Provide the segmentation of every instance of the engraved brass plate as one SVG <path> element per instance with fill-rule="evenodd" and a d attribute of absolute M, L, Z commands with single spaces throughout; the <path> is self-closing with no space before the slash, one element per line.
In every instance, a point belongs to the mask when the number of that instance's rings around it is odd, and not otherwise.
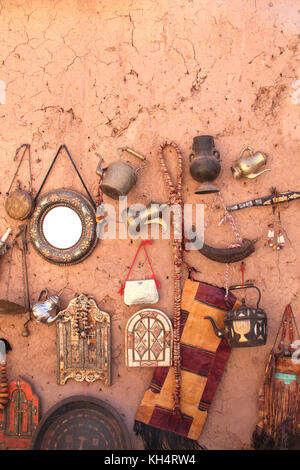
<path fill-rule="evenodd" d="M 42 419 L 37 429 L 32 442 L 32 449 L 37 450 L 129 450 L 131 447 L 128 431 L 121 418 L 114 408 L 102 401 L 91 397 L 79 396 L 75 396 L 64 400 L 53 407 L 48 412 Z"/>

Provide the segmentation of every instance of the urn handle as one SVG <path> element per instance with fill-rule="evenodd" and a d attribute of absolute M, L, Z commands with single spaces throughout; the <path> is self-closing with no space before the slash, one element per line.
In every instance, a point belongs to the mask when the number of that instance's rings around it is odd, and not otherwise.
<path fill-rule="evenodd" d="M 259 294 L 257 302 L 257 307 L 255 308 L 259 308 L 259 304 L 261 299 L 261 292 L 259 288 L 252 283 L 248 283 L 243 286 L 241 285 L 234 285 L 228 288 L 230 289 L 227 290 L 235 290 L 249 288 L 255 288 L 258 292 Z M 229 301 L 226 301 L 227 305 L 228 305 L 231 307 L 228 302 Z"/>
<path fill-rule="evenodd" d="M 216 155 L 217 160 L 220 161 L 220 153 L 216 148 L 213 152 L 213 155 Z"/>

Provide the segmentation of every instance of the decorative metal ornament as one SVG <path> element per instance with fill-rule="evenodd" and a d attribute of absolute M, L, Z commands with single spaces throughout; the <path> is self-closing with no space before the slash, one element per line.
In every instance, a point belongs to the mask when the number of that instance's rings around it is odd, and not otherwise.
<path fill-rule="evenodd" d="M 265 169 L 260 172 L 256 173 L 256 172 L 261 166 L 266 164 L 267 160 L 267 155 L 262 152 L 258 151 L 255 154 L 253 149 L 249 146 L 245 146 L 242 150 L 239 157 L 231 169 L 234 178 L 239 179 L 245 177 L 249 179 L 253 179 L 266 172 L 272 170 L 268 169 Z M 244 154 L 247 150 L 251 156 L 244 156 Z"/>
<path fill-rule="evenodd" d="M 133 168 L 131 164 L 127 162 L 123 162 L 119 160 L 108 165 L 108 167 L 103 170 L 102 180 L 100 186 L 101 191 L 105 194 L 113 199 L 117 199 L 128 194 L 137 181 L 137 174 L 140 169 L 145 168 L 145 165 L 136 169 Z M 133 150 L 127 147 L 121 149 L 122 151 L 126 151 L 140 159 L 144 162 L 146 161 L 146 158 Z M 102 158 L 98 165 L 97 170 L 97 174 L 101 173 L 100 172 Z M 121 153 L 120 156 L 121 159 Z"/>
<path fill-rule="evenodd" d="M 42 419 L 36 431 L 32 441 L 31 450 L 130 450 L 131 446 L 128 430 L 120 416 L 113 407 L 103 401 L 91 397 L 81 396 L 74 396 L 64 400 L 52 407 Z"/>
<path fill-rule="evenodd" d="M 62 385 L 66 383 L 68 379 L 73 379 L 78 382 L 94 382 L 98 380 L 102 381 L 105 385 L 111 385 L 111 331 L 110 314 L 100 310 L 93 298 L 84 294 L 80 294 L 71 300 L 67 308 L 59 313 L 59 318 L 56 323 L 57 333 L 57 365 L 58 369 L 57 382 Z"/>
<path fill-rule="evenodd" d="M 190 175 L 197 181 L 203 183 L 195 192 L 195 194 L 202 194 L 215 193 L 219 191 L 219 189 L 210 183 L 217 178 L 221 171 L 220 160 L 220 154 L 217 149 L 216 151 L 213 137 L 209 135 L 202 135 L 193 138 L 193 147 L 192 145 L 193 153 L 189 155 L 190 167 Z"/>
<path fill-rule="evenodd" d="M 7 449 L 12 450 L 25 450 L 30 448 L 31 440 L 39 421 L 39 398 L 33 394 L 30 384 L 22 379 L 20 376 L 8 384 L 9 397 L 9 401 L 6 407 L 3 411 L 0 411 L 0 449 L 3 450 Z"/>
<path fill-rule="evenodd" d="M 77 264 L 89 256 L 95 247 L 98 240 L 96 234 L 96 230 L 95 209 L 87 198 L 78 192 L 70 189 L 58 189 L 58 190 L 50 192 L 41 197 L 30 220 L 30 228 L 29 232 L 32 245 L 40 255 L 46 260 L 52 263 L 62 266 Z M 68 223 L 65 215 L 70 216 L 72 222 L 65 227 L 62 223 Z M 58 213 L 57 209 L 61 210 L 62 208 L 66 208 L 71 212 Z M 74 220 L 75 229 L 71 226 Z M 69 232 L 69 239 L 65 236 Z M 51 212 L 56 210 L 56 214 Z"/>
<path fill-rule="evenodd" d="M 159 310 L 147 308 L 136 312 L 127 322 L 125 333 L 125 355 L 127 367 L 155 367 L 162 366 L 166 367 L 172 365 L 173 333 L 173 329 L 171 321 L 165 313 Z"/>
<path fill-rule="evenodd" d="M 56 295 L 52 296 L 48 296 L 48 291 L 46 288 L 41 291 L 39 295 L 38 302 L 32 306 L 32 312 L 38 323 L 39 322 L 50 324 L 57 320 L 60 315 L 60 313 L 56 315 L 55 314 L 58 308 L 59 298 L 62 292 L 62 290 Z M 42 302 L 41 300 L 44 293 L 46 295 L 46 299 Z"/>
<path fill-rule="evenodd" d="M 245 305 L 245 299 L 242 299 L 242 306 L 234 310 L 229 310 L 226 314 L 224 320 L 224 330 L 218 329 L 213 318 L 209 316 L 204 317 L 211 322 L 217 336 L 227 339 L 231 347 L 253 347 L 265 345 L 267 338 L 267 317 L 265 312 L 259 308 L 259 304 L 261 297 L 261 293 L 258 287 L 252 284 L 247 284 L 243 286 L 231 286 L 229 290 L 248 288 L 254 288 L 258 290 L 259 296 L 256 308 L 252 308 Z"/>

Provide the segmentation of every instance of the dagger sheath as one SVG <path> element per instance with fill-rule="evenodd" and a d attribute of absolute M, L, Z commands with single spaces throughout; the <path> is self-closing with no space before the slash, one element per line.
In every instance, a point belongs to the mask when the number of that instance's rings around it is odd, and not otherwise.
<path fill-rule="evenodd" d="M 284 193 L 279 193 L 276 195 L 272 195 L 261 198 L 259 198 L 244 202 L 235 204 L 227 207 L 227 211 L 234 211 L 243 209 L 248 207 L 257 206 L 268 206 L 279 203 L 288 202 L 300 198 L 300 192 L 286 192 Z"/>

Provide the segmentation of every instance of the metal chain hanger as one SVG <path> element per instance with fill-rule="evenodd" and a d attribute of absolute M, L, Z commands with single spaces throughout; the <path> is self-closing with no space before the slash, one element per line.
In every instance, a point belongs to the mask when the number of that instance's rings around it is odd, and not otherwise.
<path fill-rule="evenodd" d="M 6 301 L 8 301 L 8 297 L 11 278 L 12 263 L 12 259 L 15 245 L 22 253 L 22 276 L 23 288 L 24 302 L 24 306 L 29 315 L 28 319 L 24 324 L 24 329 L 21 336 L 27 337 L 29 334 L 27 323 L 31 320 L 31 310 L 29 288 L 26 255 L 27 250 L 28 250 L 26 238 L 27 226 L 25 225 L 19 225 L 19 231 L 16 235 L 12 243 L 10 252 L 8 276 L 6 288 Z M 17 238 L 21 236 L 22 243 L 22 248 L 19 246 Z"/>

